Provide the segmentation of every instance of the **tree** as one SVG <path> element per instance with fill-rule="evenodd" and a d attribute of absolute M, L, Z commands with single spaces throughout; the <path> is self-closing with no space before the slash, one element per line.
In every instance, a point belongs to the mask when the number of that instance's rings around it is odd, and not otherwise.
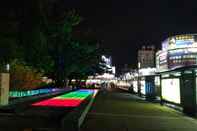
<path fill-rule="evenodd" d="M 76 48 L 76 52 L 78 52 L 78 56 L 73 57 L 76 59 L 76 60 L 71 67 L 70 71 L 68 78 L 69 76 L 69 81 L 71 81 L 73 79 L 77 80 L 77 84 L 81 83 L 80 82 L 81 80 L 85 80 L 89 77 L 87 76 L 93 76 L 97 74 L 101 74 L 105 71 L 100 67 L 101 58 L 101 54 L 103 53 L 101 49 L 97 46 L 97 42 L 93 41 L 82 43 L 78 45 L 78 48 Z M 81 85 L 77 85 L 79 86 Z"/>
<path fill-rule="evenodd" d="M 38 73 L 38 71 L 37 70 L 29 66 L 25 65 L 25 63 L 21 63 L 20 61 L 15 60 L 10 63 L 11 68 L 10 73 L 10 90 L 30 90 L 38 88 L 43 85 L 42 76 L 44 74 Z"/>
<path fill-rule="evenodd" d="M 2 12 L 7 12 L 8 16 L 3 16 L 5 17 L 5 21 L 1 21 L 0 26 L 4 27 L 4 31 L 0 32 L 0 48 L 2 49 L 0 57 L 0 63 L 4 64 L 17 59 L 33 69 L 36 69 L 36 71 L 41 72 L 53 78 L 58 86 L 62 86 L 66 81 L 70 74 L 81 74 L 77 76 L 86 76 L 95 66 L 98 62 L 98 51 L 97 42 L 88 40 L 75 39 L 72 34 L 73 27 L 79 24 L 82 18 L 79 16 L 75 10 L 63 11 L 58 9 L 56 2 L 50 2 L 46 0 L 31 0 L 27 1 L 23 0 L 18 0 L 20 1 L 15 2 L 13 6 L 7 9 L 0 9 L 4 11 Z M 9 3 L 4 6 L 9 7 Z M 4 13 L 0 14 L 4 15 Z"/>

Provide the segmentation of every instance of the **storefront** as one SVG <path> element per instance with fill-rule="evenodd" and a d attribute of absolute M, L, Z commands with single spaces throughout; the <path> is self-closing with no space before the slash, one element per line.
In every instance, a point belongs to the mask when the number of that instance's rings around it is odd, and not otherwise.
<path fill-rule="evenodd" d="M 159 75 L 158 75 L 155 73 L 156 69 L 154 68 L 143 68 L 145 69 L 140 69 L 139 72 L 138 80 L 133 82 L 134 91 L 138 93 L 140 96 L 144 97 L 148 100 L 152 100 L 157 98 L 156 97 L 160 95 L 160 91 L 159 91 L 160 86 L 160 82 Z"/>
<path fill-rule="evenodd" d="M 162 44 L 162 50 L 156 53 L 156 65 L 157 71 L 161 76 L 161 102 L 164 103 L 169 103 L 173 105 L 181 107 L 184 113 L 192 115 L 195 115 L 197 107 L 196 82 L 197 59 L 197 35 L 195 34 L 191 34 L 187 35 L 179 35 L 171 37 L 165 40 Z"/>
<path fill-rule="evenodd" d="M 194 115 L 196 114 L 197 101 L 196 88 L 196 82 L 197 78 L 196 71 L 196 67 L 192 66 L 194 67 L 185 67 L 170 71 L 161 73 L 161 97 L 162 103 L 169 103 L 175 106 L 181 107 L 182 111 L 187 114 Z"/>

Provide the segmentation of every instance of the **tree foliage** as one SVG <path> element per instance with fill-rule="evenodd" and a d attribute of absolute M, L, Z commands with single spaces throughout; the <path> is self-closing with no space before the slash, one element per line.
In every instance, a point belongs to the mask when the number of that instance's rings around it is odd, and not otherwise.
<path fill-rule="evenodd" d="M 5 19 L 4 21 L 0 23 L 0 27 L 4 27 L 4 31 L 0 31 L 0 63 L 7 63 L 16 59 L 25 63 L 25 65 L 45 74 L 53 78 L 60 87 L 64 83 L 66 79 L 74 74 L 77 78 L 84 77 L 96 71 L 96 65 L 99 63 L 100 51 L 97 45 L 97 41 L 77 39 L 72 36 L 73 27 L 77 25 L 81 22 L 81 18 L 75 10 L 59 10 L 58 3 L 45 0 L 18 0 L 11 8 L 1 9 L 1 11 L 7 12 L 8 16 L 4 16 Z M 9 7 L 9 3 L 8 5 L 3 5 Z M 0 14 L 4 15 L 4 13 Z"/>
<path fill-rule="evenodd" d="M 11 78 L 10 76 L 10 88 L 11 86 L 10 90 L 24 90 L 35 89 L 41 86 L 44 82 L 42 80 L 42 75 L 44 74 L 39 73 L 36 69 L 32 68 L 29 66 L 25 65 L 25 63 L 22 63 L 15 60 L 10 63 L 11 67 L 10 74 Z"/>

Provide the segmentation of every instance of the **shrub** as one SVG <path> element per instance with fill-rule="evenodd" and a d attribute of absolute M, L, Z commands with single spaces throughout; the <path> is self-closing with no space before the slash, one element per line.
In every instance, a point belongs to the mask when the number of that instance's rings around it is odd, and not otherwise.
<path fill-rule="evenodd" d="M 15 61 L 11 63 L 10 76 L 10 90 L 30 90 L 38 88 L 42 85 L 43 85 L 42 76 L 42 74 L 38 72 L 38 71 L 29 66 L 27 66 L 23 63 L 20 63 L 16 61 Z"/>

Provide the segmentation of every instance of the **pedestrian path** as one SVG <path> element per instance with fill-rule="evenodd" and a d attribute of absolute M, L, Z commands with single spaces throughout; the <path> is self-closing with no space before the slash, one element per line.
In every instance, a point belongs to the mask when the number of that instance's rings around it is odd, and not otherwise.
<path fill-rule="evenodd" d="M 134 95 L 128 94 L 130 93 L 123 92 L 117 89 L 113 89 L 105 93 L 100 93 L 96 98 L 91 110 L 88 114 L 83 126 L 82 125 L 81 131 L 110 131 L 176 131 L 174 130 L 183 131 L 197 131 L 197 121 L 196 119 L 185 116 L 181 113 L 170 108 L 164 106 L 160 106 L 160 104 L 147 102 Z"/>
<path fill-rule="evenodd" d="M 155 116 L 149 115 L 151 116 L 145 115 L 138 115 L 124 114 L 119 114 L 113 113 L 115 114 L 109 113 L 89 113 L 89 116 L 95 116 L 100 117 L 98 116 L 103 117 L 112 117 L 127 118 L 131 118 L 135 119 L 136 118 L 151 119 L 177 119 L 177 120 L 181 118 L 177 117 L 165 116 Z"/>

